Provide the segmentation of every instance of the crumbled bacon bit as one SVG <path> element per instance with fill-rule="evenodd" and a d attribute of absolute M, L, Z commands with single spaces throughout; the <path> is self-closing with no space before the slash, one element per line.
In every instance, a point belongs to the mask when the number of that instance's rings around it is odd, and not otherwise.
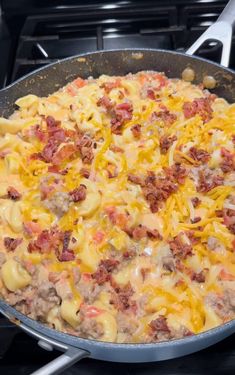
<path fill-rule="evenodd" d="M 195 197 L 191 199 L 192 203 L 194 208 L 198 207 L 200 205 L 201 201 L 198 197 Z"/>
<path fill-rule="evenodd" d="M 232 136 L 232 141 L 235 146 L 235 134 L 233 135 Z"/>
<path fill-rule="evenodd" d="M 75 259 L 75 255 L 73 251 L 68 249 L 67 249 L 63 251 L 62 252 L 62 253 L 58 255 L 57 256 L 57 257 L 60 262 L 71 261 Z"/>
<path fill-rule="evenodd" d="M 47 142 L 42 151 L 38 153 L 35 153 L 30 156 L 31 159 L 37 159 L 42 160 L 48 163 L 53 161 L 53 157 L 54 157 L 61 143 L 66 141 L 67 132 L 69 136 L 69 131 L 67 131 L 61 127 L 61 122 L 56 120 L 51 116 L 47 116 L 45 120 L 47 127 L 47 131 L 46 133 L 41 130 L 41 128 L 36 125 L 37 128 L 33 131 L 42 142 Z M 63 156 L 65 149 L 67 150 L 68 146 L 72 145 L 66 145 L 65 144 L 66 148 L 62 147 L 63 151 Z M 61 156 L 62 151 L 59 149 L 59 155 Z M 53 162 L 55 164 L 59 164 L 61 160 L 61 157 L 59 163 Z M 67 153 L 66 156 L 67 158 Z"/>
<path fill-rule="evenodd" d="M 224 223 L 229 230 L 232 234 L 235 234 L 235 210 L 230 209 L 226 208 L 224 209 L 216 212 L 217 216 L 222 217 L 223 217 L 223 219 Z"/>
<path fill-rule="evenodd" d="M 115 308 L 119 311 L 125 311 L 130 309 L 135 311 L 137 307 L 136 302 L 131 300 L 131 297 L 134 293 L 134 291 L 129 281 L 125 286 L 121 287 L 112 281 L 112 285 L 114 288 L 115 292 L 111 299 L 110 303 L 114 305 Z"/>
<path fill-rule="evenodd" d="M 146 94 L 147 98 L 148 98 L 152 100 L 155 100 L 155 94 L 153 89 L 149 88 L 147 88 L 147 96 Z"/>
<path fill-rule="evenodd" d="M 76 147 L 72 144 L 66 144 L 59 149 L 59 150 L 54 153 L 51 159 L 51 162 L 55 165 L 59 165 L 65 160 L 71 158 L 76 152 Z"/>
<path fill-rule="evenodd" d="M 196 273 L 197 272 L 193 272 L 191 276 L 191 280 L 193 281 L 197 281 L 199 283 L 204 283 L 205 281 L 205 275 L 204 271 L 203 271 Z"/>
<path fill-rule="evenodd" d="M 8 198 L 15 201 L 20 199 L 22 196 L 14 187 L 10 186 L 9 186 L 7 190 L 7 194 Z"/>
<path fill-rule="evenodd" d="M 167 177 L 158 177 L 154 183 L 151 183 L 147 182 L 145 186 L 143 186 L 142 190 L 145 198 L 149 204 L 150 208 L 153 213 L 157 212 L 161 203 L 162 202 L 166 201 L 171 194 L 177 191 L 178 187 L 175 183 L 174 181 Z"/>
<path fill-rule="evenodd" d="M 127 234 L 135 240 L 137 240 L 137 241 L 145 237 L 149 237 L 151 239 L 162 239 L 161 235 L 159 233 L 156 229 L 152 230 L 140 224 L 136 227 L 131 229 L 127 229 L 125 230 Z"/>
<path fill-rule="evenodd" d="M 177 187 L 173 182 L 163 178 L 157 180 L 156 184 L 147 184 L 147 185 L 143 187 L 143 193 L 145 198 L 149 204 L 150 205 L 150 209 L 153 213 L 157 212 L 162 202 L 166 201 L 172 193 L 176 192 L 178 188 Z"/>
<path fill-rule="evenodd" d="M 212 117 L 213 109 L 212 111 L 211 104 L 211 100 L 208 98 L 198 98 L 196 99 L 195 99 L 191 102 L 185 102 L 183 105 L 183 110 L 185 118 L 189 118 L 193 117 L 197 114 L 200 115 L 204 123 L 208 122 Z"/>
<path fill-rule="evenodd" d="M 185 181 L 186 176 L 187 178 L 188 173 L 187 169 L 180 163 L 175 163 L 172 167 L 166 168 L 165 169 L 166 176 L 170 178 L 180 184 L 183 184 Z"/>
<path fill-rule="evenodd" d="M 133 183 L 138 184 L 142 187 L 142 191 L 145 198 L 148 202 L 153 213 L 157 212 L 162 202 L 166 201 L 170 195 L 178 190 L 178 186 L 177 183 L 183 183 L 187 175 L 187 171 L 184 167 L 179 164 L 175 164 L 170 168 L 165 168 L 165 176 L 155 176 L 154 172 L 148 172 L 147 178 L 143 179 L 141 177 L 130 174 L 128 176 L 128 180 Z"/>
<path fill-rule="evenodd" d="M 90 171 L 89 170 L 85 168 L 81 168 L 79 173 L 80 173 L 81 176 L 88 179 L 90 176 Z"/>
<path fill-rule="evenodd" d="M 103 267 L 98 267 L 98 268 L 95 273 L 92 274 L 92 278 L 96 281 L 98 285 L 102 285 L 106 282 L 110 280 L 110 275 L 107 270 Z"/>
<path fill-rule="evenodd" d="M 100 87 L 103 88 L 104 88 L 105 92 L 108 94 L 115 88 L 116 88 L 120 87 L 121 81 L 120 79 L 116 79 L 115 81 L 110 82 L 106 82 L 102 83 Z"/>
<path fill-rule="evenodd" d="M 144 183 L 142 178 L 133 174 L 129 173 L 128 176 L 128 181 L 133 182 L 131 183 L 137 184 L 141 186 L 143 186 Z"/>
<path fill-rule="evenodd" d="M 5 248 L 9 251 L 13 251 L 22 243 L 23 239 L 24 238 L 17 238 L 5 237 L 4 240 L 4 244 Z"/>
<path fill-rule="evenodd" d="M 118 266 L 119 262 L 118 260 L 112 259 L 104 259 L 106 260 L 101 260 L 101 261 L 95 273 L 92 274 L 92 278 L 95 279 L 98 284 L 101 285 L 108 281 L 110 281 L 111 275 L 110 275 L 113 270 Z"/>
<path fill-rule="evenodd" d="M 83 135 L 82 138 L 79 139 L 76 144 L 80 152 L 81 156 L 83 162 L 90 165 L 94 157 L 93 150 L 93 142 L 91 138 L 87 135 Z"/>
<path fill-rule="evenodd" d="M 231 172 L 231 171 L 235 171 L 235 154 L 230 152 L 230 151 L 223 147 L 221 149 L 221 156 L 223 159 L 223 160 L 220 165 L 221 168 L 224 173 Z"/>
<path fill-rule="evenodd" d="M 49 139 L 48 142 L 43 149 L 41 153 L 38 153 L 39 159 L 41 158 L 46 162 L 51 162 L 53 157 L 57 150 L 59 146 L 58 142 L 56 142 L 52 139 Z M 32 154 L 35 155 L 37 154 Z"/>
<path fill-rule="evenodd" d="M 97 102 L 97 106 L 101 107 L 99 106 L 101 106 L 105 108 L 105 109 L 109 111 L 110 110 L 113 108 L 114 104 L 107 96 L 104 96 L 100 98 Z"/>
<path fill-rule="evenodd" d="M 63 232 L 60 231 L 56 228 L 52 228 L 49 230 L 43 230 L 38 236 L 36 240 L 29 242 L 28 246 L 28 250 L 31 254 L 33 252 L 48 253 L 52 251 L 57 251 L 59 247 L 63 240 Z"/>
<path fill-rule="evenodd" d="M 161 315 L 156 319 L 151 321 L 149 325 L 151 329 L 153 334 L 154 334 L 155 338 L 158 338 L 159 335 L 163 334 L 167 334 L 167 337 L 168 335 L 170 339 L 170 330 L 167 324 L 167 318 Z"/>
<path fill-rule="evenodd" d="M 111 130 L 113 134 L 120 135 L 122 134 L 122 124 L 118 121 L 116 122 L 115 120 L 111 120 Z"/>
<path fill-rule="evenodd" d="M 59 122 L 55 120 L 56 119 L 52 116 L 47 116 L 46 118 L 46 122 L 49 134 L 50 133 L 52 133 L 56 131 L 59 124 Z"/>
<path fill-rule="evenodd" d="M 177 120 L 177 116 L 173 113 L 169 113 L 171 112 L 166 108 L 161 111 L 157 112 L 153 112 L 151 116 L 151 121 L 156 121 L 161 120 L 166 126 L 170 126 Z"/>
<path fill-rule="evenodd" d="M 162 154 L 166 154 L 169 149 L 173 143 L 173 142 L 177 140 L 177 138 L 174 134 L 172 137 L 170 136 L 165 135 L 160 138 L 160 149 Z"/>
<path fill-rule="evenodd" d="M 124 252 L 123 255 L 123 259 L 127 260 L 132 258 L 136 256 L 136 251 L 134 250 L 128 250 Z"/>
<path fill-rule="evenodd" d="M 156 176 L 154 172 L 152 171 L 147 171 L 147 176 L 144 181 L 145 184 L 154 184 L 156 181 Z"/>
<path fill-rule="evenodd" d="M 101 260 L 100 265 L 100 266 L 105 268 L 108 272 L 112 272 L 119 264 L 120 262 L 118 260 L 112 259 L 103 259 L 105 260 Z"/>
<path fill-rule="evenodd" d="M 121 135 L 121 131 L 122 125 L 124 125 L 128 120 L 129 122 L 132 118 L 133 111 L 133 107 L 132 103 L 128 102 L 124 102 L 126 103 L 121 103 L 115 106 L 112 110 L 111 129 L 112 133 Z"/>
<path fill-rule="evenodd" d="M 188 230 L 190 231 L 186 231 L 185 233 L 192 245 L 194 245 L 198 243 L 199 242 L 199 238 L 195 236 L 195 232 L 192 230 Z"/>
<path fill-rule="evenodd" d="M 86 191 L 87 189 L 85 185 L 81 184 L 78 188 L 76 188 L 73 190 L 69 192 L 69 194 L 73 202 L 79 202 L 85 200 L 86 196 Z"/>
<path fill-rule="evenodd" d="M 31 135 L 36 137 L 39 141 L 44 143 L 46 142 L 48 137 L 45 131 L 42 130 L 39 124 L 38 124 L 31 126 L 31 127 L 29 131 L 29 135 L 31 136 Z"/>
<path fill-rule="evenodd" d="M 188 257 L 186 256 L 192 255 L 192 246 L 187 244 L 183 242 L 181 233 L 180 235 L 179 233 L 174 239 L 169 241 L 170 248 L 173 254 L 173 256 L 181 259 L 185 259 Z"/>
<path fill-rule="evenodd" d="M 213 173 L 213 171 L 209 169 L 205 170 L 200 170 L 199 173 L 199 178 L 197 187 L 197 191 L 203 193 L 207 192 L 214 188 L 215 187 L 222 185 L 224 180 L 222 176 L 216 175 L 218 174 Z"/>
<path fill-rule="evenodd" d="M 139 139 L 141 135 L 141 125 L 139 124 L 137 124 L 131 127 L 131 129 L 132 133 L 135 138 Z"/>
<path fill-rule="evenodd" d="M 123 229 L 125 228 L 128 220 L 128 215 L 127 213 L 117 212 L 117 211 L 116 207 L 112 206 L 110 206 L 105 208 L 105 211 L 108 216 L 109 219 L 112 223 L 113 224 L 118 226 Z"/>
<path fill-rule="evenodd" d="M 53 139 L 54 142 L 56 142 L 60 143 L 65 141 L 66 137 L 66 131 L 61 127 L 61 123 L 60 121 L 56 121 L 52 116 L 48 116 L 46 117 L 47 131 L 50 139 Z"/>
<path fill-rule="evenodd" d="M 196 161 L 204 163 L 207 163 L 209 160 L 211 156 L 210 155 L 208 152 L 202 149 L 199 149 L 195 147 L 191 147 L 189 150 L 189 156 Z"/>

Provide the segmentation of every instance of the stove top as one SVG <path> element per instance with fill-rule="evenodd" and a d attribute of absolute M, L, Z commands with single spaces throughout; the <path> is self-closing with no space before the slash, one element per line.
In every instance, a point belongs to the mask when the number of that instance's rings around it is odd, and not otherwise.
<path fill-rule="evenodd" d="M 106 49 L 113 49 L 133 47 L 160 48 L 173 50 L 184 51 L 194 42 L 205 29 L 215 21 L 225 5 L 227 1 L 215 0 L 178 0 L 172 1 L 168 0 L 162 1 L 115 1 L 111 3 L 105 2 L 87 1 L 85 5 L 78 1 L 51 1 L 48 6 L 48 1 L 37 2 L 30 0 L 2 0 L 2 17 L 0 23 L 0 48 L 2 52 L 0 70 L 0 87 L 4 87 L 24 75 L 38 68 L 62 58 L 85 52 Z M 200 50 L 199 55 L 214 61 L 219 61 L 221 46 L 212 42 Z M 230 66 L 235 69 L 235 37 L 233 43 Z"/>
<path fill-rule="evenodd" d="M 1 53 L 0 64 L 0 89 L 24 75 L 38 68 L 62 58 L 90 51 L 134 47 L 157 48 L 184 51 L 198 38 L 201 33 L 217 19 L 227 1 L 215 0 L 179 0 L 151 1 L 147 0 L 115 1 L 91 1 L 63 0 L 52 1 L 44 0 L 37 1 L 29 0 L 0 0 L 0 49 Z M 88 359 L 83 360 L 64 372 L 64 374 L 99 375 L 118 374 L 128 375 L 177 374 L 214 375 L 221 374 L 226 375 L 235 374 L 235 334 L 229 338 L 205 350 L 182 358 L 149 364 L 116 364 Z M 58 356 L 59 352 L 46 352 L 38 346 L 36 341 L 31 338 L 0 316 L 0 373 L 4 375 L 29 374 Z M 212 42 L 200 49 L 199 55 L 214 61 L 219 61 L 221 50 L 221 46 Z M 231 54 L 230 67 L 235 69 L 235 36 Z"/>

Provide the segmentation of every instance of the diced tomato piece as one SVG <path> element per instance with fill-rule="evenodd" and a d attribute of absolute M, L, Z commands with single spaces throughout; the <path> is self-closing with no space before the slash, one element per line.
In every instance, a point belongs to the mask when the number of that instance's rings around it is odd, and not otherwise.
<path fill-rule="evenodd" d="M 92 276 L 91 273 L 83 272 L 81 276 L 82 278 L 85 282 L 90 282 L 88 281 L 92 280 Z"/>
<path fill-rule="evenodd" d="M 223 269 L 222 269 L 219 275 L 220 280 L 227 281 L 233 281 L 235 280 L 235 276 L 229 273 Z"/>
<path fill-rule="evenodd" d="M 97 231 L 93 236 L 93 241 L 97 243 L 98 244 L 100 244 L 103 240 L 105 236 L 105 233 L 101 231 Z"/>
<path fill-rule="evenodd" d="M 85 316 L 89 318 L 94 318 L 101 314 L 103 311 L 103 310 L 92 305 L 86 307 L 86 311 Z"/>
<path fill-rule="evenodd" d="M 74 87 L 72 85 L 68 85 L 70 86 L 67 86 L 66 91 L 67 91 L 69 95 L 74 96 L 76 95 L 76 91 Z"/>
<path fill-rule="evenodd" d="M 167 80 L 168 79 L 164 76 L 160 74 L 155 74 L 154 77 L 159 83 L 159 88 L 166 86 Z"/>
<path fill-rule="evenodd" d="M 79 88 L 80 88 L 86 85 L 86 81 L 80 77 L 79 77 L 73 81 L 73 84 L 77 85 L 75 86 Z"/>
<path fill-rule="evenodd" d="M 29 236 L 33 236 L 35 234 L 39 234 L 42 230 L 40 225 L 39 224 L 32 221 L 29 221 L 24 223 L 24 228 L 26 232 Z"/>

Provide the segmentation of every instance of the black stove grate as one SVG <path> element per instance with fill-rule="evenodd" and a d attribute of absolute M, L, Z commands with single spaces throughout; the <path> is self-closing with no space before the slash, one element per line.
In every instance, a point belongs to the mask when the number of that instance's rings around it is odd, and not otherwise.
<path fill-rule="evenodd" d="M 45 11 L 32 15 L 28 15 L 24 18 L 20 15 L 21 25 L 17 38 L 15 34 L 13 50 L 15 54 L 9 63 L 5 75 L 5 84 L 9 84 L 27 73 L 63 58 L 81 53 L 105 49 L 113 49 L 134 47 L 139 48 L 157 48 L 184 51 L 192 44 L 205 29 L 215 21 L 225 5 L 226 1 L 173 1 L 163 2 L 150 1 L 146 2 L 140 1 L 136 2 L 124 1 L 114 4 L 100 3 L 95 6 L 88 5 L 56 7 L 49 13 Z M 219 61 L 221 47 L 212 43 L 200 50 L 200 55 L 215 61 Z M 231 53 L 231 66 L 235 68 L 235 54 Z M 14 23 L 8 16 L 6 20 L 11 27 Z M 232 53 L 235 50 L 235 40 L 234 40 Z"/>

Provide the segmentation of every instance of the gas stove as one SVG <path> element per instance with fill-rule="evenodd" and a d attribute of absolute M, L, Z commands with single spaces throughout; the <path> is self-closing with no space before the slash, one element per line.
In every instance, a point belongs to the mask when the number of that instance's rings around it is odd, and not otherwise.
<path fill-rule="evenodd" d="M 4 87 L 27 73 L 63 58 L 81 53 L 105 49 L 113 49 L 134 47 L 157 48 L 184 51 L 195 41 L 204 30 L 214 22 L 224 7 L 227 1 L 215 0 L 183 0 L 137 1 L 139 0 L 106 2 L 98 1 L 86 1 L 85 6 L 82 1 L 68 0 L 51 1 L 43 0 L 37 2 L 30 0 L 2 0 L 2 17 L 0 23 L 0 48 L 1 52 L 0 75 L 0 87 Z M 211 41 L 199 51 L 199 55 L 214 61 L 219 61 L 221 46 Z M 235 68 L 235 37 L 232 46 L 230 67 Z"/>
<path fill-rule="evenodd" d="M 37 1 L 29 0 L 0 0 L 0 88 L 5 87 L 27 73 L 63 58 L 81 53 L 105 49 L 112 49 L 136 47 L 169 49 L 183 52 L 196 40 L 203 31 L 215 21 L 227 2 L 219 0 L 185 0 L 145 1 L 141 0 L 123 1 L 93 1 L 63 0 L 52 1 L 44 0 Z M 64 372 L 67 375 L 76 373 L 93 375 L 120 374 L 148 375 L 157 374 L 201 374 L 221 374 L 226 375 L 235 373 L 235 334 L 229 338 L 205 350 L 182 358 L 149 364 L 127 364 L 103 362 L 90 359 L 85 359 Z M 59 355 L 58 351 L 48 352 L 39 347 L 36 342 L 0 315 L 0 373 L 4 375 L 29 374 L 50 361 Z M 202 57 L 219 62 L 221 50 L 221 46 L 211 41 L 208 45 L 203 46 L 198 53 Z M 230 63 L 230 68 L 235 68 L 235 36 L 233 42 Z"/>

